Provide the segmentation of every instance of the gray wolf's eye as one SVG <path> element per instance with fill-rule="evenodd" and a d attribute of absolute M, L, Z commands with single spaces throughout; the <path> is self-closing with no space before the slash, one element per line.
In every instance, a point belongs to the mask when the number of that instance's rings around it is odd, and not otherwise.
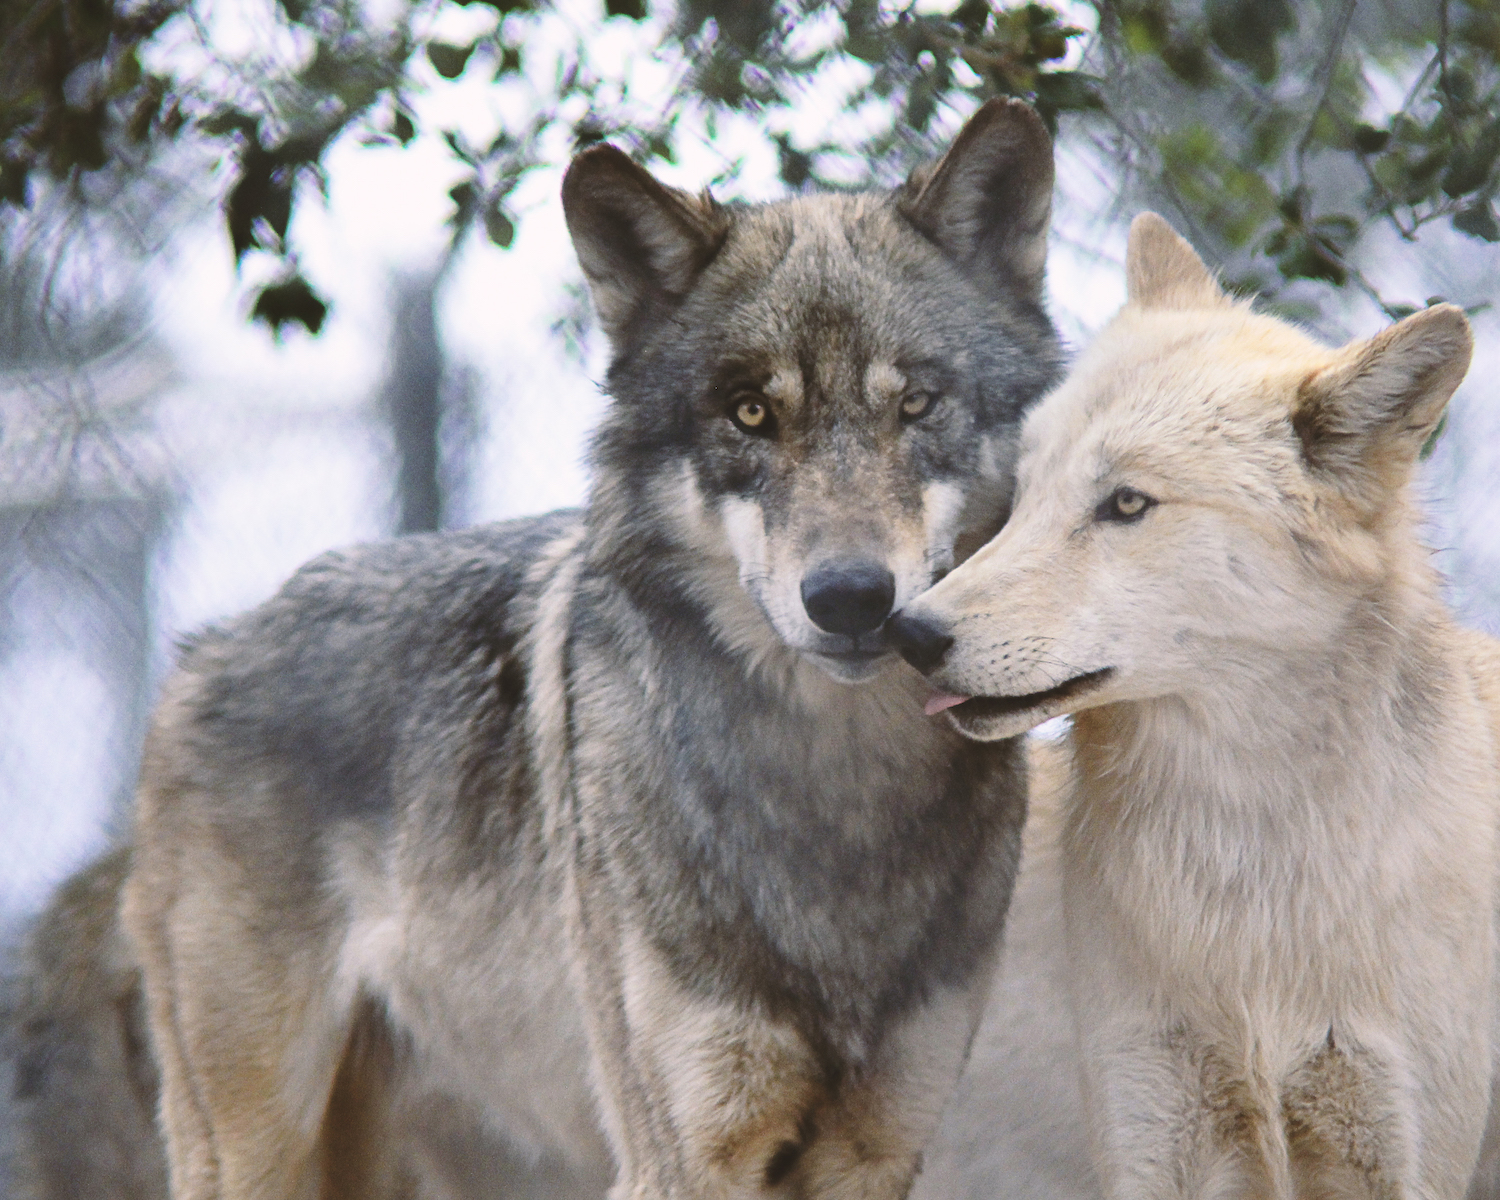
<path fill-rule="evenodd" d="M 1096 520 L 1120 523 L 1129 523 L 1139 520 L 1157 501 L 1151 497 L 1135 489 L 1128 487 L 1120 487 L 1097 506 L 1094 516 Z"/>
<path fill-rule="evenodd" d="M 907 393 L 900 403 L 900 413 L 902 421 L 907 422 L 918 420 L 930 412 L 937 400 L 937 396 L 933 392 L 922 390 Z"/>
<path fill-rule="evenodd" d="M 775 421 L 765 398 L 755 393 L 740 393 L 731 403 L 729 414 L 731 421 L 743 432 L 758 436 L 770 436 L 775 431 Z"/>

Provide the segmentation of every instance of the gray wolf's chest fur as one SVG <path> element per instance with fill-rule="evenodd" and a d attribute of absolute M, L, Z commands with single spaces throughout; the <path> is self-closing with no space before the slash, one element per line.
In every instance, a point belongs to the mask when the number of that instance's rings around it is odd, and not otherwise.
<path fill-rule="evenodd" d="M 812 1022 L 820 1036 L 849 1049 L 869 1043 L 877 1026 L 922 999 L 933 986 L 959 986 L 987 955 L 1003 913 L 1024 805 L 1014 747 L 971 744 L 917 713 L 917 699 L 897 666 L 861 689 L 834 684 L 796 661 L 753 667 L 722 652 L 707 615 L 685 590 L 658 578 L 649 593 L 586 577 L 580 587 L 568 664 L 574 750 L 583 826 L 620 835 L 615 870 L 632 901 L 649 909 L 660 945 L 693 987 L 722 998 L 756 996 L 767 1006 Z"/>

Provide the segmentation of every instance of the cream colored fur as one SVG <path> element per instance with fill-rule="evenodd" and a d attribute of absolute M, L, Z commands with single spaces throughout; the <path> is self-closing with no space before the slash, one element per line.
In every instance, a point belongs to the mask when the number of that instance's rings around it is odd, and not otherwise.
<path fill-rule="evenodd" d="M 1009 737 L 1059 712 L 1076 712 L 1058 836 L 1068 972 L 1094 1160 L 1109 1197 L 1462 1197 L 1473 1173 L 1489 1106 L 1494 1038 L 1500 652 L 1493 641 L 1454 627 L 1416 532 L 1409 482 L 1420 450 L 1470 361 L 1468 322 L 1450 305 L 1420 312 L 1370 340 L 1334 350 L 1223 295 L 1194 252 L 1159 218 L 1146 213 L 1131 228 L 1128 304 L 1025 427 L 1016 513 L 1001 534 L 907 611 L 956 639 L 931 678 L 947 692 L 983 698 L 949 711 L 971 737 Z"/>

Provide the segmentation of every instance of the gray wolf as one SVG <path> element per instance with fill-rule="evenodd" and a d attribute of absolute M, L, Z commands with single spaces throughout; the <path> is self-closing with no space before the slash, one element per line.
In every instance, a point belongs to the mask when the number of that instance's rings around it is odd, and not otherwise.
<path fill-rule="evenodd" d="M 1471 335 L 1462 311 L 1442 304 L 1337 350 L 1225 296 L 1192 249 L 1157 216 L 1145 213 L 1132 225 L 1127 264 L 1129 301 L 1060 387 L 1026 419 L 1014 515 L 1002 533 L 893 621 L 894 634 L 941 691 L 928 705 L 975 739 L 1008 738 L 1057 713 L 1073 713 L 1072 772 L 1058 831 L 1067 958 L 1095 1161 L 1107 1196 L 1462 1197 L 1474 1171 L 1488 1112 L 1495 1040 L 1496 829 L 1500 784 L 1500 643 L 1453 626 L 1416 530 L 1412 470 L 1471 359 Z"/>
<path fill-rule="evenodd" d="M 1008 513 L 1016 426 L 1027 406 L 1054 382 L 1060 354 L 1041 299 L 1052 168 L 1046 130 L 1024 104 L 994 101 L 977 112 L 941 161 L 890 194 L 815 196 L 741 208 L 668 189 L 615 148 L 588 149 L 567 172 L 562 203 L 613 356 L 607 380 L 613 402 L 594 443 L 595 483 L 585 511 L 335 553 L 310 563 L 261 608 L 196 638 L 167 683 L 147 742 L 121 917 L 142 971 L 172 1193 L 178 1198 L 401 1194 L 418 1187 L 402 1154 L 405 1114 L 442 1109 L 459 1125 L 562 1160 L 577 1179 L 625 1198 L 723 1196 L 902 1197 L 963 1063 L 983 1004 L 1014 874 L 1026 801 L 1020 743 L 977 744 L 919 712 L 924 685 L 893 653 L 883 622 L 994 533 Z"/>

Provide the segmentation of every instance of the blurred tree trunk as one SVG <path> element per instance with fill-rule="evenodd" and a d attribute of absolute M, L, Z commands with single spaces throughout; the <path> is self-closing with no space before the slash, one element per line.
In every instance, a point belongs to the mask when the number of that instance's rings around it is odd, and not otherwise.
<path fill-rule="evenodd" d="M 389 371 L 383 387 L 383 408 L 391 423 L 397 466 L 398 532 L 403 534 L 441 529 L 445 513 L 441 445 L 445 360 L 437 329 L 435 310 L 436 295 L 444 272 L 441 268 L 428 274 L 402 278 L 395 282 Z"/>

